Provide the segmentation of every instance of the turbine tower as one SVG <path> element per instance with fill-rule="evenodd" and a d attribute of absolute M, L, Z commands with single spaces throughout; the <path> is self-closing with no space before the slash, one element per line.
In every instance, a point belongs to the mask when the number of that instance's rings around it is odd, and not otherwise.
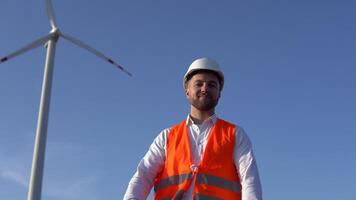
<path fill-rule="evenodd" d="M 47 50 L 42 88 L 38 117 L 36 135 L 33 156 L 31 173 L 30 184 L 29 182 L 28 200 L 41 200 L 42 183 L 44 165 L 47 131 L 50 101 L 53 72 L 54 60 L 57 40 L 61 37 L 78 46 L 87 50 L 100 58 L 105 60 L 130 76 L 132 76 L 132 74 L 111 59 L 92 47 L 73 37 L 60 32 L 57 25 L 51 0 L 46 0 L 46 6 L 50 24 L 52 28 L 49 34 L 39 38 L 23 47 L 1 58 L 0 59 L 0 64 L 37 47 L 41 46 L 46 44 Z"/>

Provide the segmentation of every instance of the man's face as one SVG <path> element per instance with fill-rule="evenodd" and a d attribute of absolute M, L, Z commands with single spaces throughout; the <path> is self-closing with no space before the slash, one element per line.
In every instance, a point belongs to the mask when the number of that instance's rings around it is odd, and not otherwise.
<path fill-rule="evenodd" d="M 192 106 L 193 106 L 197 109 L 203 111 L 210 111 L 208 110 L 214 109 L 217 104 L 220 97 L 220 86 L 218 78 L 212 73 L 206 72 L 200 72 L 196 74 L 189 80 L 186 90 L 185 88 L 187 98 L 190 102 Z"/>

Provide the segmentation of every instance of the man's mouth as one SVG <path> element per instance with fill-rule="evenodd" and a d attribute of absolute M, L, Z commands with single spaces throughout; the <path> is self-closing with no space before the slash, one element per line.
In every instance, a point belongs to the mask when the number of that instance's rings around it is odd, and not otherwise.
<path fill-rule="evenodd" d="M 199 93 L 198 98 L 204 99 L 211 98 L 211 96 L 207 94 L 200 94 Z"/>

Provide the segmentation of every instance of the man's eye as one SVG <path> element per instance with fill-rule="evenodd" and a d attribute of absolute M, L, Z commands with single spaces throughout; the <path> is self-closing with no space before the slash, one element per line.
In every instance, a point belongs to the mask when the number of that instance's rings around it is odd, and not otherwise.
<path fill-rule="evenodd" d="M 213 83 L 212 83 L 208 85 L 210 86 L 209 87 L 213 88 L 217 87 L 217 84 Z"/>

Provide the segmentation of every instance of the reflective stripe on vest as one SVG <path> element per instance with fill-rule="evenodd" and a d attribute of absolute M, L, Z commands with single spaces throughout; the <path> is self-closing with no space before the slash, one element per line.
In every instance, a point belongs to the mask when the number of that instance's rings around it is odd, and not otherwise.
<path fill-rule="evenodd" d="M 161 180 L 159 184 L 154 187 L 154 190 L 157 191 L 173 185 L 178 185 L 183 183 L 183 182 L 188 180 L 192 178 L 192 173 L 187 173 L 185 174 L 177 175 L 166 178 Z"/>
<path fill-rule="evenodd" d="M 194 196 L 194 200 L 224 200 L 220 198 L 219 198 L 206 195 L 202 194 L 195 194 Z M 180 190 L 176 193 L 180 193 L 181 194 L 181 198 L 177 198 L 177 195 L 176 195 L 173 197 L 167 197 L 160 199 L 163 200 L 168 200 L 177 199 L 181 199 L 184 193 L 184 190 Z"/>
<path fill-rule="evenodd" d="M 227 180 L 223 178 L 206 174 L 197 174 L 197 176 L 196 183 L 201 184 L 205 184 L 213 186 L 218 187 L 235 192 L 241 192 L 241 186 L 240 182 Z M 183 182 L 193 178 L 192 173 L 187 173 L 185 174 L 177 175 L 166 178 L 161 180 L 159 184 L 153 188 L 156 191 L 174 185 L 178 185 L 183 183 Z"/>

